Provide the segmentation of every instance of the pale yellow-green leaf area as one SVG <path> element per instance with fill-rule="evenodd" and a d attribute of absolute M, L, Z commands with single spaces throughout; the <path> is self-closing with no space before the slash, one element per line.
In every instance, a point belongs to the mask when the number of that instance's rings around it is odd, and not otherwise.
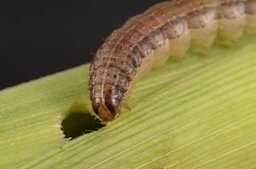
<path fill-rule="evenodd" d="M 152 71 L 141 79 L 133 91 L 131 97 L 126 100 L 131 110 L 123 109 L 120 116 L 112 122 L 99 130 L 70 141 L 64 138 L 61 128 L 61 121 L 72 111 L 91 112 L 88 87 L 88 65 L 79 67 L 1 91 L 0 96 L 0 168 L 52 169 L 96 169 L 101 168 L 108 169 L 171 168 L 175 169 L 208 168 L 242 168 L 247 169 L 256 167 L 256 54 L 256 37 L 245 37 L 232 48 L 223 47 L 216 44 L 209 52 L 209 56 L 198 56 L 194 52 L 189 52 L 182 62 L 177 63 L 170 61 L 162 68 Z"/>

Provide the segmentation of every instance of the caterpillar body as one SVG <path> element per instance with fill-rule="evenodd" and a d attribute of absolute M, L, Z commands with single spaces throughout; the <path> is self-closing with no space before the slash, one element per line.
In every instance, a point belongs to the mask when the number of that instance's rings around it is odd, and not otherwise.
<path fill-rule="evenodd" d="M 116 30 L 108 37 L 104 43 L 98 50 L 90 67 L 90 78 L 89 83 L 90 97 L 93 109 L 102 121 L 107 122 L 112 120 L 119 115 L 120 110 L 124 103 L 125 98 L 127 98 L 138 80 L 141 76 L 153 68 L 161 67 L 170 57 L 174 59 L 181 59 L 189 47 L 192 46 L 206 52 L 211 46 L 217 36 L 228 43 L 235 43 L 244 33 L 256 34 L 256 0 L 172 0 L 159 3 L 145 11 L 145 12 L 130 19 L 120 28 Z"/>

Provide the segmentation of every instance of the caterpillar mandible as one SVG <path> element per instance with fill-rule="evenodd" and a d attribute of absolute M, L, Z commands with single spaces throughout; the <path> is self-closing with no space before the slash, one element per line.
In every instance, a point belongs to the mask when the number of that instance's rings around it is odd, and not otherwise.
<path fill-rule="evenodd" d="M 251 34 L 256 34 L 256 0 L 173 0 L 159 3 L 150 8 L 141 14 L 131 18 L 120 28 L 114 31 L 97 51 L 93 61 L 90 67 L 90 78 L 89 83 L 90 97 L 94 112 L 99 116 L 102 121 L 107 122 L 112 120 L 118 116 L 125 98 L 127 98 L 138 80 L 144 74 L 153 68 L 161 67 L 170 57 L 174 59 L 181 59 L 191 45 L 204 51 L 206 51 L 210 48 L 217 36 L 227 42 L 230 43 L 236 42 L 242 36 L 244 32 Z"/>

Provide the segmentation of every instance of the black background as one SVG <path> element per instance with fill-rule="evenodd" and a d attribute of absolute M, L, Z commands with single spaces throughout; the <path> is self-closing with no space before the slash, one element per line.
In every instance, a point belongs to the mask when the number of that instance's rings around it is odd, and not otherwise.
<path fill-rule="evenodd" d="M 149 7 L 154 4 L 162 0 L 71 0 L 69 1 L 17 0 L 0 1 L 0 89 L 1 89 L 34 79 L 86 63 L 92 60 L 93 54 L 102 43 L 107 36 L 115 29 L 121 26 L 129 17 L 142 12 Z"/>

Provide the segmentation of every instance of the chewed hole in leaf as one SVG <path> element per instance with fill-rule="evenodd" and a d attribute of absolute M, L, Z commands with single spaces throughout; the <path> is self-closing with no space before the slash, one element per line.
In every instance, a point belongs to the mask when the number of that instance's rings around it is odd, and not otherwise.
<path fill-rule="evenodd" d="M 74 139 L 85 134 L 87 134 L 96 131 L 105 126 L 105 125 L 100 122 L 101 121 L 97 119 L 89 113 L 81 113 L 77 112 L 79 113 L 71 113 L 63 120 L 61 124 L 62 126 L 62 130 L 65 136 L 65 138 Z"/>
<path fill-rule="evenodd" d="M 101 121 L 94 116 L 88 111 L 84 110 L 85 109 L 81 107 L 84 107 L 83 104 L 79 103 L 76 103 L 72 104 L 68 112 L 67 111 L 67 116 L 62 120 L 61 124 L 61 128 L 65 137 L 71 140 L 72 140 L 80 136 L 96 131 L 105 126 Z"/>

